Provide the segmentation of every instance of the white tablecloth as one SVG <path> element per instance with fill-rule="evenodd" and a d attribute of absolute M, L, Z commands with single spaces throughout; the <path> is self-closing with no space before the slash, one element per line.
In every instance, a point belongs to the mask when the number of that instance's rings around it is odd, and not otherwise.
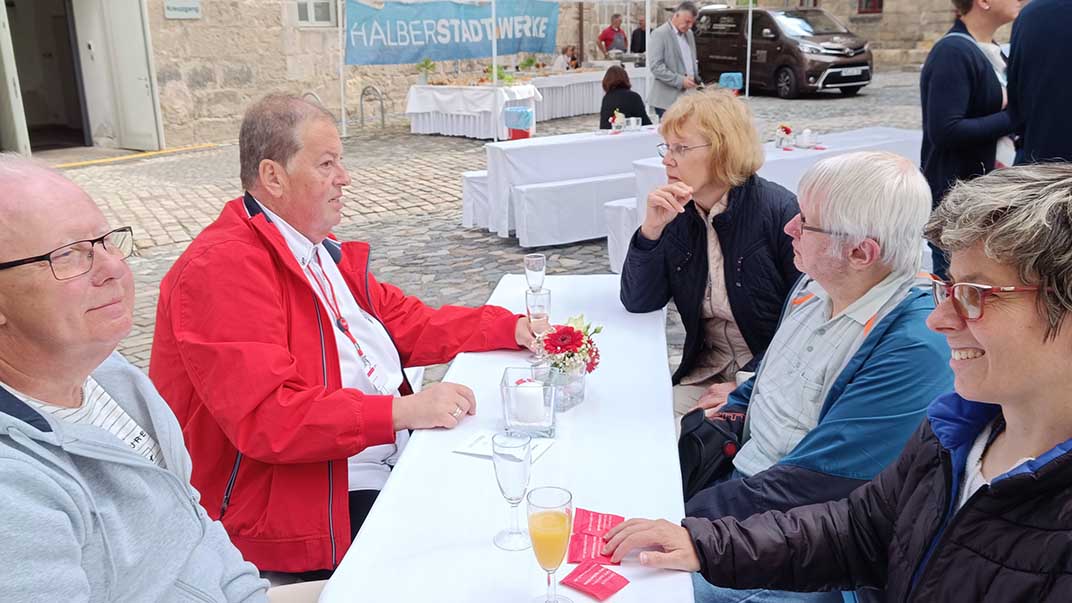
<path fill-rule="evenodd" d="M 540 121 L 573 116 L 599 113 L 603 97 L 602 80 L 605 74 L 605 70 L 588 72 L 570 72 L 534 78 L 530 81 L 542 94 L 543 100 L 536 105 L 536 121 Z M 633 88 L 643 99 L 646 95 L 647 68 L 626 67 Z"/>
<path fill-rule="evenodd" d="M 795 148 L 790 151 L 778 149 L 771 142 L 765 145 L 765 163 L 758 173 L 761 177 L 779 184 L 796 193 L 801 176 L 821 158 L 857 151 L 887 151 L 901 155 L 919 165 L 922 131 L 882 127 L 870 127 L 855 130 L 819 135 L 820 144 L 825 150 Z M 638 207 L 642 206 L 651 191 L 666 183 L 665 171 L 660 157 L 650 157 L 633 163 L 636 176 Z M 643 214 L 638 211 L 638 223 L 643 220 Z"/>
<path fill-rule="evenodd" d="M 499 127 L 499 138 L 504 139 L 509 136 L 501 115 L 503 108 L 513 106 L 526 106 L 534 109 L 542 97 L 536 87 L 530 84 L 512 86 L 449 86 L 415 85 L 410 87 L 407 97 L 406 112 L 411 121 L 411 132 L 421 134 L 438 134 L 483 139 L 495 139 L 495 128 Z"/>
<path fill-rule="evenodd" d="M 527 351 L 460 355 L 443 379 L 471 386 L 478 401 L 478 415 L 464 419 L 455 430 L 426 430 L 415 433 L 351 548 L 320 597 L 322 603 L 359 601 L 501 603 L 527 601 L 543 593 L 546 580 L 531 551 L 508 552 L 497 549 L 492 542 L 493 535 L 508 524 L 508 505 L 498 490 L 491 461 L 450 452 L 478 430 L 503 429 L 499 382 L 504 367 L 526 365 Z M 558 418 L 556 443 L 532 466 L 530 486 L 557 485 L 573 492 L 575 506 L 632 517 L 661 517 L 677 523 L 684 514 L 673 420 L 670 375 L 666 361 L 665 315 L 662 311 L 639 315 L 626 312 L 618 302 L 619 280 L 615 275 L 593 276 L 548 276 L 545 284 L 552 292 L 552 319 L 559 321 L 577 313 L 606 328 L 597 338 L 602 355 L 602 366 L 588 377 L 586 401 Z M 692 603 L 693 597 L 690 574 L 642 568 L 633 557 L 614 569 L 632 582 L 611 599 L 616 603 Z M 504 276 L 489 301 L 522 312 L 525 281 L 520 274 Z M 579 592 L 559 586 L 576 603 L 594 601 Z M 556 576 L 560 580 L 576 566 L 563 563 Z"/>
<path fill-rule="evenodd" d="M 639 131 L 616 134 L 593 132 L 533 138 L 522 140 L 486 144 L 490 211 L 487 228 L 506 238 L 515 226 L 512 188 L 516 186 L 608 175 L 632 171 L 634 161 L 651 155 L 662 139 L 652 126 Z"/>

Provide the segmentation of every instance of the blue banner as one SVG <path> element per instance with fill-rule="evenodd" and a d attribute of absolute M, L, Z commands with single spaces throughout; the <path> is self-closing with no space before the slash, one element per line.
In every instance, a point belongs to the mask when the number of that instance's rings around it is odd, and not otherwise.
<path fill-rule="evenodd" d="M 354 0 L 347 0 L 346 9 L 347 39 L 346 64 L 354 65 L 412 64 L 427 58 L 435 61 L 482 58 L 492 56 L 491 40 L 493 33 L 490 3 L 464 4 L 447 1 L 416 3 L 386 2 L 378 9 Z M 559 3 L 539 0 L 506 0 L 496 4 L 496 19 L 499 33 L 498 54 L 505 55 L 521 52 L 554 54 L 558 23 Z"/>

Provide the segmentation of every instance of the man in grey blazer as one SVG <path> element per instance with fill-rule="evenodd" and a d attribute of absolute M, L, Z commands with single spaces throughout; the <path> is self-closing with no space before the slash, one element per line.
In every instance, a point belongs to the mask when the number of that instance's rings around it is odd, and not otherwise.
<path fill-rule="evenodd" d="M 650 103 L 659 117 L 668 109 L 681 94 L 690 89 L 696 88 L 698 84 L 698 68 L 695 39 L 691 28 L 698 15 L 697 5 L 690 1 L 685 1 L 678 6 L 670 20 L 653 31 L 650 35 L 647 57 L 650 72 L 654 80 L 649 99 Z"/>

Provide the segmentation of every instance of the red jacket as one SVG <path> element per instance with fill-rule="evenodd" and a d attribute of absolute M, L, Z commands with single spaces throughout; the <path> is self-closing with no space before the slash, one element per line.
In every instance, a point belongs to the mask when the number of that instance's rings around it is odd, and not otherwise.
<path fill-rule="evenodd" d="M 296 572 L 337 567 L 350 543 L 347 458 L 370 446 L 394 442 L 392 396 L 368 395 L 354 389 L 342 389 L 334 328 L 281 234 L 249 196 L 228 202 L 220 216 L 193 241 L 162 280 L 149 374 L 179 420 L 193 463 L 192 481 L 211 517 L 222 521 L 237 548 L 261 570 Z M 402 367 L 444 363 L 460 352 L 518 348 L 514 335 L 517 316 L 500 307 L 463 308 L 449 305 L 435 310 L 389 284 L 379 283 L 368 271 L 369 247 L 365 242 L 328 245 L 339 256 L 338 267 L 360 306 L 383 323 L 398 349 Z"/>

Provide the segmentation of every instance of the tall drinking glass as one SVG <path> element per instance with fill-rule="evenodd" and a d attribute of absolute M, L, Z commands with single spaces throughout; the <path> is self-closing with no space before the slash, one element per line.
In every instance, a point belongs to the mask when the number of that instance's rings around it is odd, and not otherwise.
<path fill-rule="evenodd" d="M 534 291 L 530 289 L 526 291 L 526 309 L 531 328 L 536 335 L 539 336 L 549 333 L 552 329 L 549 318 L 550 302 L 550 291 L 545 289 L 541 289 Z"/>
<path fill-rule="evenodd" d="M 524 256 L 524 265 L 526 278 L 528 286 L 531 291 L 537 291 L 542 289 L 545 275 L 546 265 L 546 259 L 544 254 L 528 254 Z"/>
<path fill-rule="evenodd" d="M 510 527 L 497 533 L 493 540 L 494 544 L 503 550 L 518 551 L 530 548 L 529 534 L 519 526 L 519 506 L 524 497 L 528 485 L 531 462 L 531 437 L 526 434 L 497 433 L 492 437 L 493 459 L 496 478 L 502 495 L 510 505 Z"/>
<path fill-rule="evenodd" d="M 567 551 L 571 529 L 573 507 L 571 493 L 567 490 L 555 487 L 539 487 L 531 490 L 527 496 L 527 504 L 529 531 L 533 549 L 539 565 L 547 572 L 547 596 L 535 599 L 532 603 L 573 603 L 570 599 L 556 594 L 554 574 L 563 561 Z"/>

